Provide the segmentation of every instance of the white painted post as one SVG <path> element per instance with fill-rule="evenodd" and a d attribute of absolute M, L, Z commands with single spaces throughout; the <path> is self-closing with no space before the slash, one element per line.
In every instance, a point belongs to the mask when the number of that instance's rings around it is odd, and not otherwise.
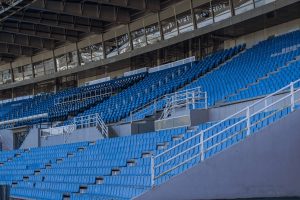
<path fill-rule="evenodd" d="M 251 125 L 250 118 L 250 107 L 247 107 L 246 113 L 247 125 L 247 136 L 251 135 L 250 134 L 250 129 Z"/>
<path fill-rule="evenodd" d="M 154 161 L 154 157 L 152 154 L 151 159 L 151 187 L 153 188 L 155 184 L 155 172 L 154 165 L 155 165 Z"/>
<path fill-rule="evenodd" d="M 204 161 L 204 133 L 202 130 L 200 133 L 200 158 L 201 162 Z"/>
<path fill-rule="evenodd" d="M 196 108 L 195 103 L 195 90 L 192 94 L 192 102 L 193 106 L 192 104 L 194 110 Z"/>
<path fill-rule="evenodd" d="M 186 110 L 189 110 L 189 94 L 187 89 L 185 93 L 186 103 Z"/>
<path fill-rule="evenodd" d="M 293 112 L 295 108 L 295 104 L 294 93 L 294 82 L 292 82 L 290 86 L 291 94 L 291 112 Z"/>
<path fill-rule="evenodd" d="M 208 109 L 208 96 L 206 91 L 205 94 L 205 109 Z"/>

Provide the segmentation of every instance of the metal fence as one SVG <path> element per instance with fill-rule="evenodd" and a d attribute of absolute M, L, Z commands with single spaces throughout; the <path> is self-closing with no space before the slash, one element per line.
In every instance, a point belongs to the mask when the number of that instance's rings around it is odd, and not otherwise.
<path fill-rule="evenodd" d="M 169 173 L 172 172 L 193 160 L 197 158 L 200 162 L 209 157 L 207 153 L 213 149 L 227 142 L 235 137 L 240 136 L 240 140 L 236 142 L 242 141 L 242 140 L 266 126 L 280 119 L 283 115 L 278 115 L 283 113 L 287 114 L 295 110 L 295 105 L 300 103 L 300 79 L 271 94 L 221 121 L 212 125 L 208 128 L 201 130 L 197 133 L 157 155 L 152 156 L 151 159 L 152 186 L 160 178 Z M 176 159 L 184 155 L 184 158 L 177 162 Z M 187 154 L 193 150 L 198 153 Z M 193 144 L 190 142 L 193 140 L 198 141 Z M 227 136 L 221 138 L 222 134 Z M 211 143 L 212 139 L 216 142 Z M 210 141 L 211 146 L 207 145 Z M 230 119 L 232 123 L 229 123 Z"/>
<path fill-rule="evenodd" d="M 173 113 L 175 113 L 177 108 L 185 107 L 187 109 L 191 109 L 202 108 L 207 109 L 207 93 L 202 91 L 200 86 L 195 88 L 180 91 L 166 97 L 166 105 L 164 109 L 160 119 L 162 120 L 167 118 Z"/>

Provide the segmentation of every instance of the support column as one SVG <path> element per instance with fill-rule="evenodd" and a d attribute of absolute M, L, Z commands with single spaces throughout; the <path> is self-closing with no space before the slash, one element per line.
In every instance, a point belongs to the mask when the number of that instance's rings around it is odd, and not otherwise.
<path fill-rule="evenodd" d="M 103 54 L 103 58 L 106 59 L 107 58 L 106 55 L 106 48 L 104 44 L 104 38 L 102 33 L 101 36 L 102 40 Z"/>
<path fill-rule="evenodd" d="M 32 73 L 32 77 L 35 78 L 35 72 L 33 62 L 32 57 L 30 57 L 31 61 Z"/>
<path fill-rule="evenodd" d="M 162 50 L 158 49 L 157 52 L 157 66 L 161 65 L 161 52 L 160 51 Z"/>
<path fill-rule="evenodd" d="M 158 21 L 158 25 L 161 37 L 161 40 L 164 40 L 164 36 L 161 24 L 160 16 L 160 12 L 157 12 Z"/>
<path fill-rule="evenodd" d="M 191 13 L 192 21 L 194 29 L 195 31 L 197 28 L 196 18 L 195 15 L 193 5 L 193 0 L 190 0 L 190 5 Z"/>
<path fill-rule="evenodd" d="M 12 66 L 12 62 L 10 62 L 10 69 L 12 82 L 15 82 L 14 73 Z"/>
<path fill-rule="evenodd" d="M 56 62 L 54 50 L 52 50 L 53 61 L 54 63 L 54 69 L 56 73 L 57 71 L 57 63 Z"/>
<path fill-rule="evenodd" d="M 133 47 L 133 43 L 131 35 L 131 32 L 129 24 L 127 24 L 127 29 L 129 41 L 130 47 L 131 52 L 134 48 Z"/>
<path fill-rule="evenodd" d="M 76 41 L 75 45 L 76 45 L 77 56 L 78 66 L 81 66 L 80 55 L 80 53 L 78 48 L 78 44 Z"/>
<path fill-rule="evenodd" d="M 234 16 L 235 16 L 235 10 L 234 9 L 233 0 L 229 0 L 229 4 L 231 11 L 231 15 Z"/>
<path fill-rule="evenodd" d="M 192 47 L 192 40 L 191 38 L 188 42 L 188 46 L 189 50 L 188 49 L 189 54 L 189 57 L 192 57 L 193 56 Z"/>

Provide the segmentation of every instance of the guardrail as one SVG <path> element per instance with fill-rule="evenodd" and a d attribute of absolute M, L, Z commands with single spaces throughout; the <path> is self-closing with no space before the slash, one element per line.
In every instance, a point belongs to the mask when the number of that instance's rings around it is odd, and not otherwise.
<path fill-rule="evenodd" d="M 202 108 L 207 109 L 208 105 L 207 96 L 207 92 L 202 92 L 201 87 L 198 87 L 194 88 L 180 91 L 166 97 L 166 105 L 160 119 L 161 120 L 168 118 L 171 113 L 176 111 L 176 108 L 184 107 L 187 109 L 191 109 Z"/>
<path fill-rule="evenodd" d="M 84 101 L 91 98 L 101 97 L 105 97 L 110 96 L 113 92 L 113 91 L 112 87 L 104 87 L 106 88 L 102 88 L 86 91 L 79 93 L 71 95 L 65 96 L 66 97 L 61 97 L 54 99 L 54 104 L 57 105 L 61 105 L 74 102 L 83 101 Z"/>
<path fill-rule="evenodd" d="M 66 140 L 68 136 L 76 130 L 87 128 L 96 127 L 99 131 L 104 137 L 108 137 L 108 128 L 98 113 L 95 113 L 97 114 L 93 114 L 84 116 L 75 117 L 73 122 L 72 124 L 63 126 L 50 128 L 41 130 L 41 137 L 48 137 L 50 136 L 65 135 Z"/>
<path fill-rule="evenodd" d="M 81 129 L 85 128 L 96 127 L 99 131 L 104 137 L 108 137 L 108 128 L 104 122 L 103 120 L 98 113 L 93 114 L 84 116 L 75 117 L 74 120 L 73 124 L 74 123 L 76 127 L 76 129 Z"/>
<path fill-rule="evenodd" d="M 169 63 L 155 67 L 148 69 L 148 72 L 151 73 L 167 69 L 181 65 L 182 65 L 194 62 L 196 60 L 195 56 L 187 58 L 184 59 Z"/>
<path fill-rule="evenodd" d="M 287 109 L 292 113 L 295 109 L 295 104 L 300 102 L 300 79 L 288 85 L 245 108 L 217 123 L 208 128 L 197 133 L 159 154 L 151 156 L 151 173 L 152 185 L 154 186 L 157 180 L 167 174 L 188 163 L 194 159 L 199 158 L 200 162 L 204 161 L 208 157 L 207 153 L 214 148 L 227 142 L 237 136 L 241 136 L 241 138 L 238 142 L 249 136 L 263 127 L 263 123 L 267 125 L 275 122 L 278 113 Z M 193 145 L 189 145 L 189 142 L 196 139 L 200 142 L 197 142 Z M 198 153 L 190 154 L 186 154 L 195 150 L 200 152 Z M 174 162 L 181 156 L 185 157 L 178 162 Z M 208 144 L 213 141 L 218 141 L 214 143 L 210 146 Z M 220 137 L 226 133 L 226 137 L 224 138 Z M 231 119 L 234 123 L 228 123 Z M 171 162 L 176 163 L 175 165 L 171 165 Z M 264 113 L 263 117 L 260 116 Z M 171 154 L 171 156 L 167 155 Z"/>
<path fill-rule="evenodd" d="M 190 89 L 181 91 L 165 95 L 155 99 L 152 101 L 135 110 L 130 112 L 130 116 L 125 119 L 125 122 L 131 122 L 142 119 L 140 116 L 141 114 L 148 115 L 152 115 L 158 111 L 163 109 L 166 107 L 167 101 L 168 99 L 172 98 L 173 95 L 180 94 L 178 95 L 179 97 L 181 93 L 184 93 L 190 95 L 185 103 L 186 105 L 192 105 L 192 109 L 196 108 L 197 107 L 202 107 L 206 110 L 208 106 L 207 101 L 207 95 L 205 92 L 201 92 L 201 87 L 197 87 Z M 192 90 L 194 90 L 194 99 L 193 97 Z M 181 103 L 178 100 L 177 103 Z M 188 106 L 187 109 L 189 108 Z"/>
<path fill-rule="evenodd" d="M 26 117 L 19 118 L 5 121 L 0 121 L 0 125 L 4 125 L 17 123 L 20 122 L 34 120 L 32 119 L 46 118 L 48 117 L 48 113 L 42 113 L 44 114 L 39 114 Z"/>

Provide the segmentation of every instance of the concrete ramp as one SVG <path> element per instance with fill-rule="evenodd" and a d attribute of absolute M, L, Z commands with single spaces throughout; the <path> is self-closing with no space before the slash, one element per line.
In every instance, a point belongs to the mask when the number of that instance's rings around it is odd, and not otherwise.
<path fill-rule="evenodd" d="M 262 130 L 254 135 L 224 151 L 206 160 L 200 164 L 171 179 L 162 185 L 158 186 L 136 198 L 138 200 L 164 200 L 211 199 L 234 199 L 239 198 L 280 197 L 300 197 L 300 111 L 296 111 L 286 117 Z"/>

